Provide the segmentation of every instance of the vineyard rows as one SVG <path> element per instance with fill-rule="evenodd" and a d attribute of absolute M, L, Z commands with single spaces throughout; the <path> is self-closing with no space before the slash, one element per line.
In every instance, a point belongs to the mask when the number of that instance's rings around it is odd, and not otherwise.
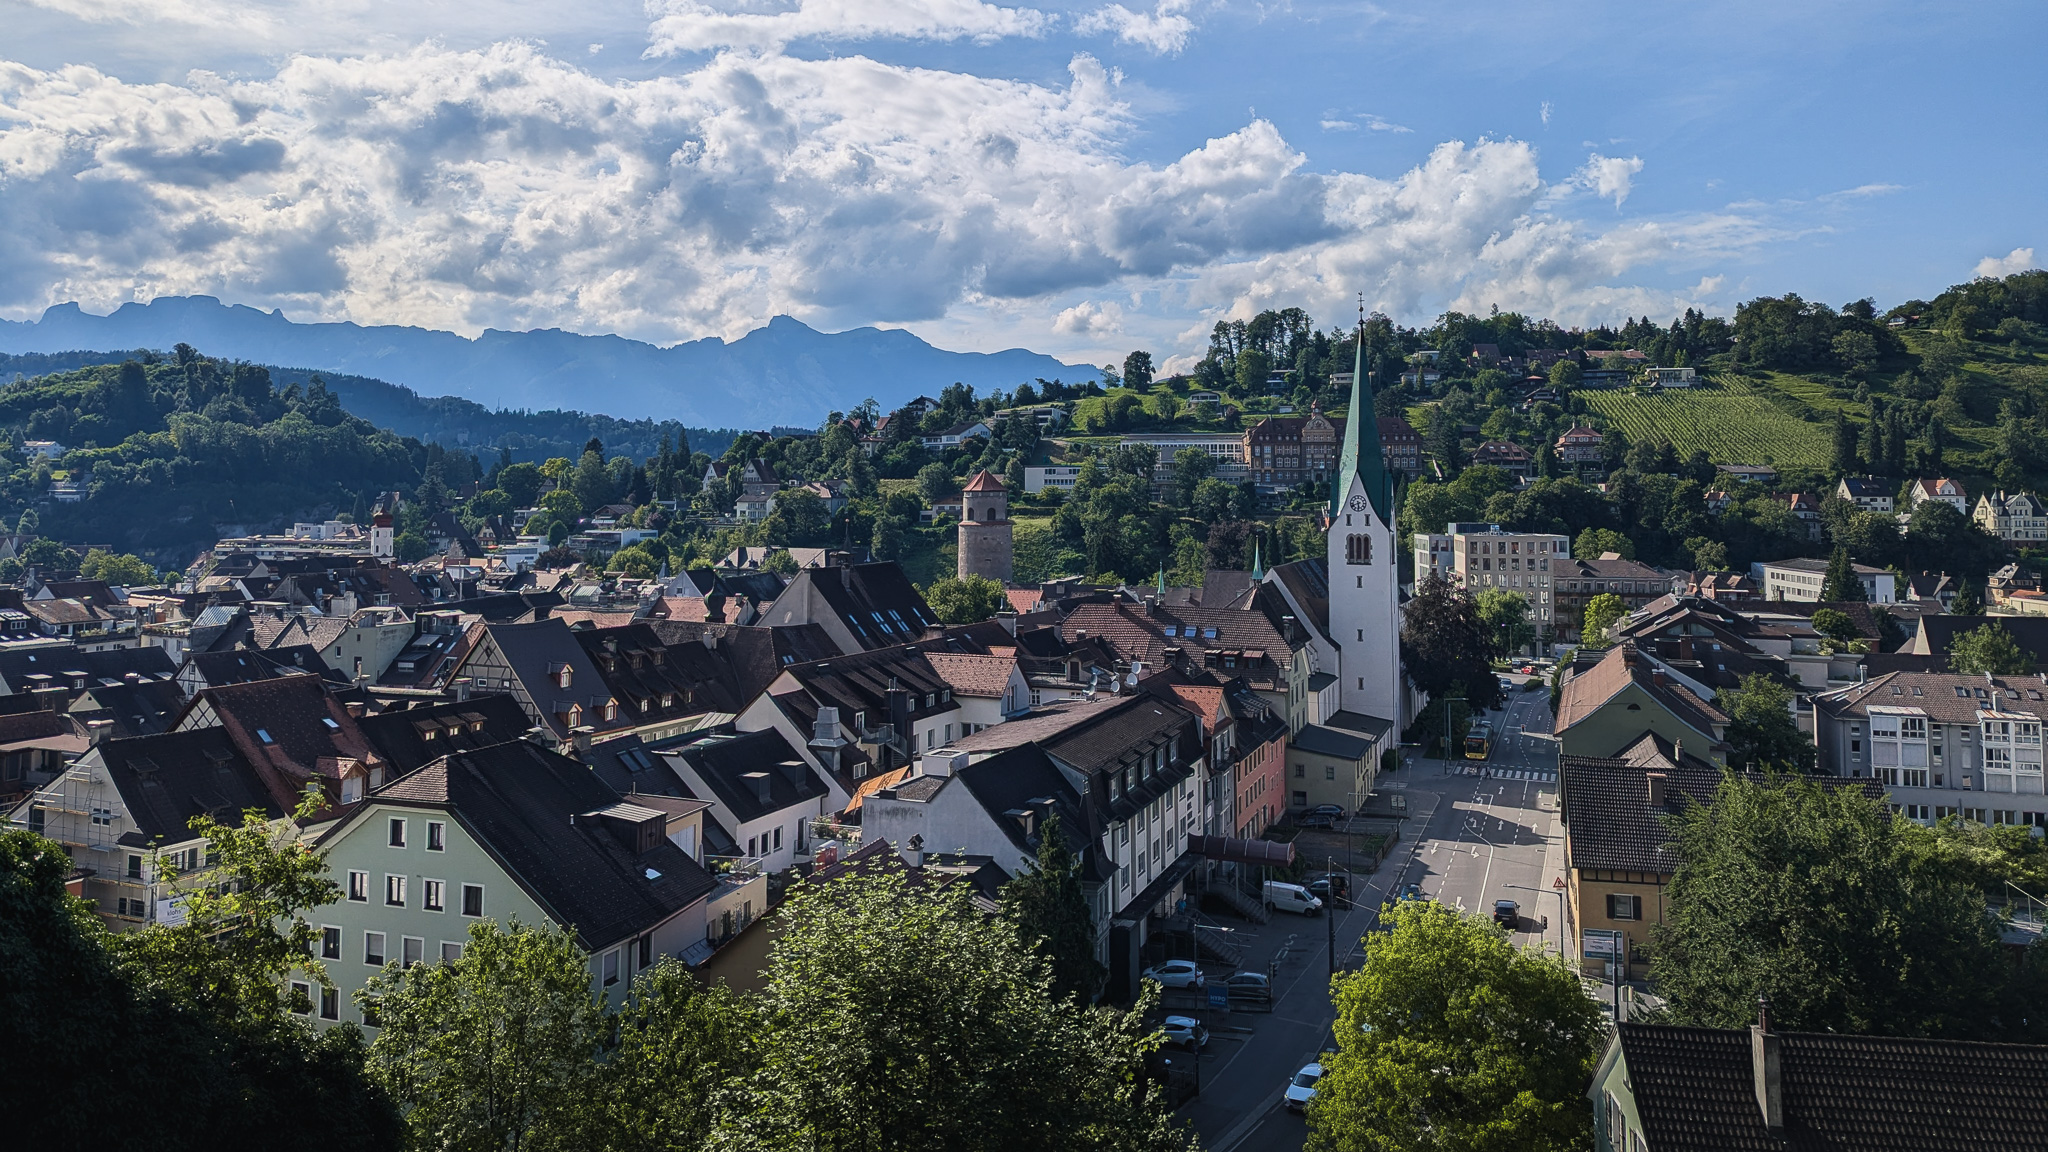
<path fill-rule="evenodd" d="M 1620 391 L 1588 390 L 1581 394 L 1589 406 L 1603 415 L 1611 428 L 1619 428 L 1631 443 L 1668 438 L 1681 457 L 1703 449 L 1715 463 L 1773 464 L 1779 467 L 1828 468 L 1833 451 L 1827 428 L 1800 420 L 1778 407 L 1739 377 L 1717 377 L 1708 385 L 1689 390 L 1669 390 L 1655 395 L 1635 395 Z"/>

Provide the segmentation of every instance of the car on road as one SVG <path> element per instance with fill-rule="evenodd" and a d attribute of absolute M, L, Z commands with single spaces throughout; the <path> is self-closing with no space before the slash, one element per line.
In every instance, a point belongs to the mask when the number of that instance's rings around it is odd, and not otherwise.
<path fill-rule="evenodd" d="M 1307 814 L 1325 814 L 1340 820 L 1344 815 L 1345 811 L 1341 806 L 1333 804 L 1322 804 L 1307 809 Z"/>
<path fill-rule="evenodd" d="M 1341 872 L 1317 872 L 1309 875 L 1304 882 L 1304 886 L 1313 894 L 1326 902 L 1330 902 L 1332 898 L 1348 900 L 1349 894 L 1349 874 Z"/>
<path fill-rule="evenodd" d="M 1512 930 L 1518 929 L 1520 921 L 1519 906 L 1513 899 L 1500 899 L 1495 902 L 1491 918 L 1495 923 Z"/>
<path fill-rule="evenodd" d="M 1270 1002 L 1272 998 L 1271 980 L 1264 972 L 1240 971 L 1229 976 L 1224 982 L 1229 999 L 1259 1002 Z"/>
<path fill-rule="evenodd" d="M 1191 1051 L 1198 1051 L 1208 1043 L 1209 1034 L 1199 1021 L 1185 1016 L 1170 1015 L 1164 1019 L 1161 1029 L 1168 1044 Z"/>
<path fill-rule="evenodd" d="M 1296 818 L 1295 823 L 1298 828 L 1334 828 L 1338 819 L 1327 812 L 1306 812 Z"/>
<path fill-rule="evenodd" d="M 1200 989 L 1206 987 L 1206 975 L 1195 962 L 1187 960 L 1169 960 L 1144 970 L 1140 978 L 1153 980 L 1166 988 L 1183 989 Z"/>
<path fill-rule="evenodd" d="M 1525 664 L 1515 669 L 1518 675 L 1529 676 L 1535 674 L 1535 668 L 1531 665 Z"/>
<path fill-rule="evenodd" d="M 1396 901 L 1424 900 L 1428 898 L 1418 884 L 1410 883 L 1403 886 L 1396 897 Z"/>
<path fill-rule="evenodd" d="M 1285 1091 L 1285 1101 L 1287 1109 L 1294 1112 L 1302 1112 L 1315 1093 L 1316 1086 L 1323 1074 L 1321 1063 L 1311 1063 L 1298 1071 L 1291 1079 Z"/>

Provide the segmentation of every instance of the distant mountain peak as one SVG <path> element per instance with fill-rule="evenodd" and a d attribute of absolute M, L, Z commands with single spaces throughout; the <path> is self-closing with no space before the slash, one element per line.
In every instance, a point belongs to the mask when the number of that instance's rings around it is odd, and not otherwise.
<path fill-rule="evenodd" d="M 731 342 L 711 337 L 664 347 L 615 335 L 585 335 L 554 328 L 516 332 L 488 329 L 473 340 L 451 332 L 396 325 L 365 326 L 347 322 L 294 323 L 283 314 L 194 295 L 127 303 L 105 317 L 88 313 L 75 302 L 52 305 L 35 321 L 0 321 L 0 352 L 17 353 L 193 346 L 210 355 L 377 378 L 414 389 L 423 396 L 456 395 L 494 408 L 587 410 L 623 418 L 675 419 L 699 427 L 811 425 L 831 410 L 845 410 L 872 396 L 886 408 L 959 380 L 981 391 L 1013 388 L 1034 378 L 1095 379 L 1097 370 L 1022 349 L 977 354 L 939 350 L 907 330 L 866 327 L 828 334 L 785 314 Z"/>

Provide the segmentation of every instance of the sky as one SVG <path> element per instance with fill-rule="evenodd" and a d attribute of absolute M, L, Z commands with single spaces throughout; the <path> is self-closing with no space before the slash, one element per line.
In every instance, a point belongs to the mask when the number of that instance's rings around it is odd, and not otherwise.
<path fill-rule="evenodd" d="M 1577 325 L 1710 311 L 1789 291 L 1838 305 L 1869 295 L 1883 306 L 2048 261 L 2048 6 L 2034 0 L 1943 5 L 1817 0 L 1656 5 L 1599 2 L 1269 3 L 1157 0 L 1018 6 L 961 0 L 0 0 L 0 318 L 27 319 L 64 300 L 98 311 L 161 295 L 206 294 L 308 320 L 614 333 L 665 344 L 707 335 L 734 338 L 784 313 L 823 329 L 902 326 L 943 347 L 983 351 L 1019 346 L 1095 364 L 1143 347 L 1170 368 L 1190 365 L 1217 321 L 1295 305 L 1332 327 L 1365 305 L 1417 326 L 1447 310 L 1516 310 Z"/>

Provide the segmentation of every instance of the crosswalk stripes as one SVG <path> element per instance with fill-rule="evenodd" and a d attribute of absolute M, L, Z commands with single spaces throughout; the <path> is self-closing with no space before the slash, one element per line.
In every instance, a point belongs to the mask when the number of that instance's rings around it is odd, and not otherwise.
<path fill-rule="evenodd" d="M 1558 774 L 1553 770 L 1525 769 L 1490 769 L 1487 774 L 1492 778 L 1506 780 L 1545 782 L 1555 782 Z"/>

